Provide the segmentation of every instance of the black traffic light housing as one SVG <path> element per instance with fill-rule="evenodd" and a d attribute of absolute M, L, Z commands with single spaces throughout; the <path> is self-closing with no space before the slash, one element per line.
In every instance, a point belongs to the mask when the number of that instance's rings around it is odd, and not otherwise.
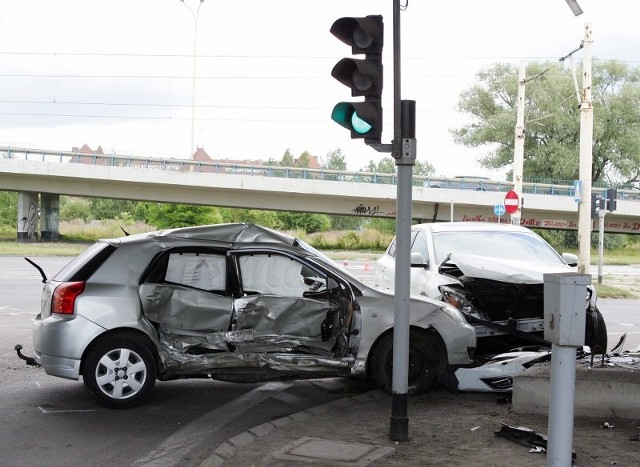
<path fill-rule="evenodd" d="M 351 89 L 352 97 L 365 97 L 364 102 L 340 102 L 336 104 L 332 112 L 331 118 L 340 125 L 350 130 L 352 139 L 364 139 L 366 144 L 380 144 L 382 132 L 382 107 L 381 102 L 383 83 L 382 53 L 384 32 L 383 19 L 381 15 L 372 15 L 360 18 L 350 17 L 344 17 L 335 21 L 330 30 L 333 35 L 352 48 L 352 54 L 364 54 L 366 59 L 343 58 L 334 67 L 331 73 L 333 77 Z"/>
<path fill-rule="evenodd" d="M 613 188 L 611 188 L 606 190 L 605 194 L 606 198 L 606 210 L 610 212 L 612 212 L 616 210 L 617 206 L 617 189 Z"/>

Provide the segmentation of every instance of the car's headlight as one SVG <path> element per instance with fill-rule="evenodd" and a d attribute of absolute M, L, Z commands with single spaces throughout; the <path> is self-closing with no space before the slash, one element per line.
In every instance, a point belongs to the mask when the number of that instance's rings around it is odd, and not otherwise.
<path fill-rule="evenodd" d="M 441 285 L 439 289 L 442 295 L 442 300 L 445 302 L 450 304 L 463 313 L 482 319 L 486 319 L 483 313 L 477 310 L 471 301 L 468 292 L 463 289 L 446 285 Z"/>

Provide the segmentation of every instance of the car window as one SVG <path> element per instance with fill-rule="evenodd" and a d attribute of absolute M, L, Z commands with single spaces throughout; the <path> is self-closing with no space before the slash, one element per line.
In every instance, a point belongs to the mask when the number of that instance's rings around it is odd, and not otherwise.
<path fill-rule="evenodd" d="M 292 297 L 303 297 L 304 292 L 321 292 L 327 289 L 327 278 L 293 259 L 284 255 L 274 254 L 253 254 L 239 256 L 239 264 L 242 286 L 244 294 L 278 295 Z"/>
<path fill-rule="evenodd" d="M 396 257 L 395 256 L 396 245 L 395 238 L 391 243 L 387 251 L 387 254 L 392 257 Z"/>
<path fill-rule="evenodd" d="M 465 232 L 439 232 L 433 234 L 434 252 L 437 264 L 441 264 L 450 253 L 456 253 L 471 254 L 496 258 L 513 259 L 535 263 L 558 264 L 564 264 L 563 260 L 553 248 L 540 237 L 534 233 L 467 231 Z"/>
<path fill-rule="evenodd" d="M 411 253 L 419 252 L 421 256 L 424 263 L 428 262 L 428 256 L 427 239 L 426 234 L 422 231 L 414 231 L 414 239 L 412 244 Z"/>
<path fill-rule="evenodd" d="M 226 271 L 226 259 L 224 255 L 204 253 L 195 253 L 176 252 L 170 253 L 165 276 L 165 281 L 208 291 L 225 291 L 227 278 Z"/>
<path fill-rule="evenodd" d="M 109 243 L 99 241 L 95 243 L 71 261 L 53 277 L 53 280 L 60 281 L 86 281 L 108 258 L 117 248 Z"/>

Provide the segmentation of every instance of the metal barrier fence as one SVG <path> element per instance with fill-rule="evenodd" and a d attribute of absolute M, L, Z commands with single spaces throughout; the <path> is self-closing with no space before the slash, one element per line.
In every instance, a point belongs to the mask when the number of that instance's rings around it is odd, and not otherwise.
<path fill-rule="evenodd" d="M 0 147 L 0 156 L 4 158 L 46 162 L 76 163 L 89 165 L 183 172 L 223 174 L 238 174 L 256 176 L 362 183 L 385 184 L 395 185 L 398 181 L 395 174 L 358 171 L 345 171 L 260 165 L 250 165 L 215 162 L 199 162 L 174 158 L 166 159 L 110 154 L 88 154 L 73 152 L 45 150 L 13 147 Z M 479 177 L 455 177 L 449 178 L 413 175 L 413 185 L 417 187 L 507 192 L 513 188 L 513 184 L 507 181 L 497 181 Z M 541 179 L 525 179 L 523 183 L 523 193 L 568 196 L 575 196 L 573 181 Z M 618 188 L 617 199 L 632 200 L 640 200 L 640 190 L 636 188 L 624 188 Z M 593 184 L 591 192 L 600 193 L 609 187 Z"/>

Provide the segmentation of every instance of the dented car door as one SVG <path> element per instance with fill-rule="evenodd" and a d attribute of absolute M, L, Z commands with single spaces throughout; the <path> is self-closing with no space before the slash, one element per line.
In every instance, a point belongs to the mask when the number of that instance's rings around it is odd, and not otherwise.
<path fill-rule="evenodd" d="M 348 347 L 348 336 L 351 323 L 352 306 L 347 288 L 313 265 L 303 263 L 297 258 L 273 251 L 242 251 L 233 253 L 239 278 L 240 295 L 235 301 L 233 328 L 239 332 L 244 332 L 252 339 L 244 342 L 243 347 L 269 352 L 288 352 L 319 355 L 331 358 L 339 358 L 346 355 Z"/>
<path fill-rule="evenodd" d="M 176 349 L 186 351 L 195 346 L 210 347 L 205 335 L 229 330 L 233 308 L 233 299 L 228 288 L 226 254 L 200 251 L 182 251 L 178 250 L 164 253 L 149 276 L 140 286 L 140 295 L 144 316 L 156 326 L 161 340 Z"/>

